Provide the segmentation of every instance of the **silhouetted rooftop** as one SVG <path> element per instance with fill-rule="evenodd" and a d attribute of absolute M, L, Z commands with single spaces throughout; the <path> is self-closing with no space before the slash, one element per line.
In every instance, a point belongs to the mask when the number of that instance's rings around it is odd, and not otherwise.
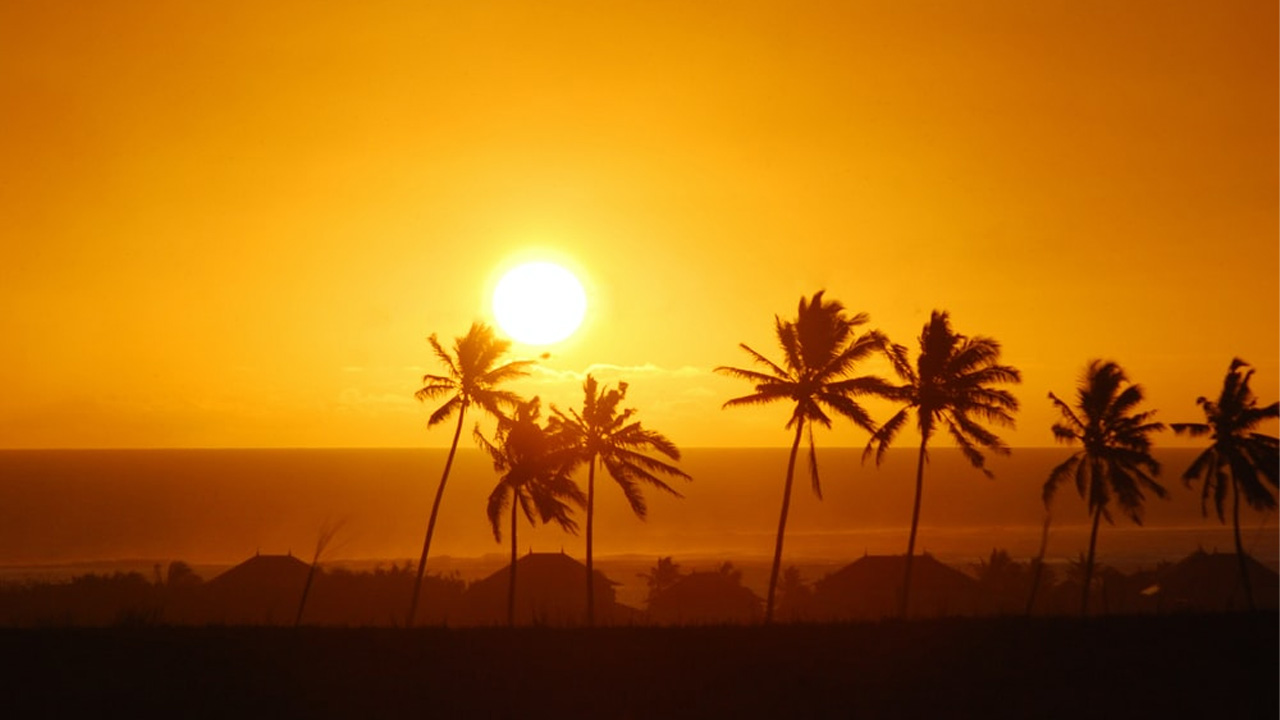
<path fill-rule="evenodd" d="M 1158 573 L 1154 584 L 1143 591 L 1144 595 L 1158 598 L 1167 610 L 1178 606 L 1200 610 L 1243 609 L 1247 605 L 1240 579 L 1239 558 L 1233 553 L 1208 553 L 1200 549 Z M 1256 605 L 1261 608 L 1276 608 L 1280 591 L 1280 575 L 1250 557 L 1245 557 Z"/>
<path fill-rule="evenodd" d="M 814 585 L 814 610 L 820 618 L 876 618 L 894 614 L 897 610 L 905 571 L 905 555 L 873 556 L 867 555 L 819 580 Z M 924 616 L 966 614 L 974 611 L 978 586 L 974 579 L 926 554 L 915 556 L 912 567 L 911 614 Z"/>
<path fill-rule="evenodd" d="M 300 589 L 311 566 L 292 555 L 265 555 L 257 554 L 212 579 L 210 583 L 213 587 L 228 586 L 277 587 L 283 585 L 296 585 Z"/>
<path fill-rule="evenodd" d="M 563 553 L 529 553 L 517 560 L 517 623 L 568 625 L 581 623 L 585 617 L 586 569 L 584 564 Z M 464 593 L 461 611 L 455 619 L 462 624 L 497 624 L 506 622 L 509 567 L 505 567 L 473 584 Z M 605 623 L 635 616 L 635 610 L 616 604 L 615 583 L 597 570 L 594 574 L 597 621 Z"/>

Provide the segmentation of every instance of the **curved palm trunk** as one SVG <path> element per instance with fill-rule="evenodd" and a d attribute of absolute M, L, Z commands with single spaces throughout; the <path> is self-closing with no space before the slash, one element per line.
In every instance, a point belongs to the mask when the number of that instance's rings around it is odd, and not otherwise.
<path fill-rule="evenodd" d="M 1047 550 L 1051 517 L 1048 513 L 1046 513 L 1042 531 L 1042 535 L 1040 547 L 1038 555 L 1036 559 L 1030 591 L 1025 613 L 1028 618 L 1032 613 L 1041 580 L 1044 560 Z"/>
<path fill-rule="evenodd" d="M 906 558 L 899 613 L 899 617 L 906 618 L 908 613 L 914 551 L 922 499 L 923 475 L 928 435 L 923 433 L 918 457 L 915 494 L 911 527 Z"/>
<path fill-rule="evenodd" d="M 1233 475 L 1232 479 L 1233 495 L 1233 521 L 1234 537 L 1239 567 L 1241 583 L 1246 597 L 1247 606 L 1250 611 L 1256 610 L 1255 601 L 1249 576 L 1245 550 L 1243 546 L 1240 528 L 1240 491 Z"/>
<path fill-rule="evenodd" d="M 514 627 L 515 621 L 516 578 L 517 568 L 517 521 L 518 495 L 513 492 L 512 513 L 510 533 L 511 537 L 511 557 L 509 577 L 508 608 L 508 626 Z"/>
<path fill-rule="evenodd" d="M 406 620 L 406 627 L 413 627 L 429 550 L 431 543 L 444 490 L 456 452 L 463 424 L 466 408 L 465 402 L 459 410 L 459 416 L 452 442 L 433 503 L 423 548 L 417 570 L 416 580 L 413 587 L 412 597 Z"/>
<path fill-rule="evenodd" d="M 772 622 L 776 591 L 779 578 L 786 523 L 788 515 L 794 476 L 794 468 L 804 425 L 804 421 L 798 421 L 795 435 L 789 456 L 782 503 L 767 598 L 764 621 L 766 625 Z"/>
<path fill-rule="evenodd" d="M 312 585 L 318 562 L 318 554 L 309 568 L 295 620 L 295 627 L 300 627 L 304 611 Z"/>
<path fill-rule="evenodd" d="M 1100 505 L 1094 512 L 1088 553 L 1086 561 L 1085 573 L 1082 592 L 1081 615 L 1087 618 L 1092 577 L 1094 568 L 1097 535 L 1102 511 L 1102 507 Z"/>
<path fill-rule="evenodd" d="M 595 614 L 594 593 L 593 546 L 594 494 L 594 482 L 596 461 L 593 456 L 589 466 L 587 502 L 586 545 L 586 623 L 589 628 L 594 625 Z"/>

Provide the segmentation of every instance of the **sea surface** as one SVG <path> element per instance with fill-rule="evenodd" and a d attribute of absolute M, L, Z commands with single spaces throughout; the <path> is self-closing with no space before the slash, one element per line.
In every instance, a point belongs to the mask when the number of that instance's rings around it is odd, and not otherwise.
<path fill-rule="evenodd" d="M 446 454 L 445 449 L 220 449 L 216 450 L 104 450 L 0 451 L 0 577 L 50 575 L 91 568 L 152 566 L 175 559 L 210 569 L 229 566 L 255 554 L 294 554 L 309 560 L 325 523 L 342 523 L 323 560 L 358 567 L 407 561 L 420 553 L 428 514 Z M 690 448 L 679 464 L 694 480 L 673 482 L 682 498 L 649 488 L 647 520 L 637 519 L 607 476 L 597 477 L 596 557 L 619 568 L 621 582 L 634 585 L 634 571 L 651 565 L 658 556 L 672 556 L 691 569 L 734 561 L 755 585 L 773 550 L 786 469 L 787 449 Z M 813 491 L 803 453 L 797 466 L 783 558 L 813 576 L 868 554 L 900 554 L 906 550 L 917 454 L 911 449 L 893 449 L 879 468 L 855 449 L 819 448 L 822 500 Z M 958 566 L 969 566 L 999 547 L 1024 560 L 1038 551 L 1045 512 L 1040 491 L 1050 469 L 1071 452 L 1064 448 L 1015 449 L 1011 456 L 993 459 L 994 480 L 971 468 L 954 448 L 931 449 L 926 475 L 918 549 Z M 1120 513 L 1100 530 L 1097 560 L 1124 569 L 1154 566 L 1198 549 L 1234 551 L 1231 526 L 1201 512 L 1199 487 L 1188 488 L 1179 478 L 1198 450 L 1160 449 L 1169 499 L 1148 498 L 1142 527 Z M 432 550 L 432 569 L 474 575 L 501 567 L 509 548 L 505 525 L 500 543 L 485 517 L 485 499 L 497 480 L 489 462 L 476 449 L 461 448 L 447 486 Z M 1088 545 L 1088 516 L 1074 487 L 1063 487 L 1053 503 L 1048 558 L 1058 563 L 1077 557 Z M 1260 560 L 1274 566 L 1280 561 L 1280 543 L 1275 514 L 1249 512 L 1242 523 L 1245 547 Z M 520 526 L 519 551 L 583 553 L 583 540 L 558 529 Z"/>

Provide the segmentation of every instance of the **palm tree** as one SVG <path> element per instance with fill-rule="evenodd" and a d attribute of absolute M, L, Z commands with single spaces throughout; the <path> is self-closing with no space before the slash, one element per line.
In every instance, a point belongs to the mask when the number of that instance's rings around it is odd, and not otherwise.
<path fill-rule="evenodd" d="M 905 383 L 893 389 L 893 398 L 906 402 L 904 406 L 874 433 L 863 454 L 864 461 L 876 445 L 876 463 L 880 463 L 888 447 L 914 410 L 920 435 L 913 509 L 900 602 L 900 615 L 905 618 L 908 613 L 914 551 L 918 528 L 928 443 L 939 428 L 944 426 L 969 462 L 988 477 L 994 476 L 985 466 L 985 458 L 979 447 L 1006 456 L 1010 449 L 999 437 L 981 424 L 985 422 L 1012 428 L 1019 401 L 1009 392 L 991 386 L 1021 382 L 1020 372 L 1013 367 L 999 364 L 1000 344 L 994 339 L 981 336 L 969 337 L 953 331 L 947 312 L 935 310 L 919 337 L 920 351 L 914 366 L 909 362 L 906 347 L 894 344 L 887 352 L 892 368 Z"/>
<path fill-rule="evenodd" d="M 652 569 L 644 573 L 638 573 L 637 576 L 645 579 L 648 590 L 646 605 L 651 606 L 655 598 L 685 576 L 678 563 L 674 562 L 671 556 L 659 557 L 657 562 Z"/>
<path fill-rule="evenodd" d="M 754 383 L 754 393 L 727 401 L 723 407 L 762 405 L 778 401 L 794 401 L 794 408 L 784 428 L 795 429 L 785 477 L 783 496 L 765 612 L 765 624 L 772 621 L 797 454 L 802 437 L 808 433 L 810 475 L 813 491 L 822 499 L 813 431 L 815 423 L 830 428 L 832 424 L 830 413 L 845 417 L 864 429 L 874 432 L 875 424 L 866 410 L 853 399 L 861 395 L 883 395 L 890 387 L 883 379 L 872 376 L 848 377 L 857 363 L 888 344 L 885 336 L 875 329 L 859 335 L 854 330 L 869 321 L 868 314 L 846 315 L 841 302 L 823 300 L 824 291 L 819 291 L 810 299 L 800 298 L 796 320 L 785 320 L 775 316 L 775 332 L 785 358 L 779 365 L 745 344 L 739 345 L 763 371 L 723 366 L 714 371 Z"/>
<path fill-rule="evenodd" d="M 508 602 L 508 624 L 514 627 L 517 565 L 517 531 L 518 511 L 522 510 L 531 524 L 536 523 L 534 510 L 543 523 L 554 521 L 567 531 L 576 534 L 578 524 L 571 518 L 572 511 L 566 500 L 582 505 L 586 499 L 568 475 L 573 459 L 561 439 L 546 431 L 539 423 L 539 398 L 518 405 L 514 417 L 499 419 L 494 443 L 489 442 L 476 426 L 474 433 L 476 441 L 491 457 L 495 471 L 501 473 L 498 484 L 488 498 L 487 513 L 496 541 L 501 542 L 501 518 L 509 504 L 511 551 Z"/>
<path fill-rule="evenodd" d="M 456 338 L 452 356 L 444 349 L 434 333 L 428 339 L 437 358 L 447 371 L 445 375 L 424 375 L 422 388 L 415 392 L 415 398 L 421 401 L 448 396 L 448 400 L 429 416 L 428 427 L 432 427 L 457 413 L 458 419 L 450 448 L 433 503 L 405 626 L 413 626 L 429 551 L 444 490 L 456 452 L 467 409 L 473 405 L 490 414 L 501 417 L 503 406 L 515 406 L 520 399 L 512 392 L 496 389 L 500 383 L 525 375 L 530 361 L 517 361 L 499 365 L 498 361 L 510 346 L 510 342 L 496 338 L 491 328 L 484 323 L 474 322 L 466 335 Z"/>
<path fill-rule="evenodd" d="M 345 523 L 345 518 L 335 523 L 326 518 L 319 530 L 312 562 L 309 567 L 295 620 L 295 627 L 300 626 L 308 599 L 321 558 L 330 545 L 334 537 Z"/>
<path fill-rule="evenodd" d="M 1280 402 L 1259 409 L 1249 384 L 1254 371 L 1245 361 L 1233 359 L 1217 402 L 1201 397 L 1196 400 L 1206 415 L 1206 423 L 1173 423 L 1169 426 L 1177 433 L 1195 437 L 1211 436 L 1213 443 L 1193 461 L 1181 478 L 1189 485 L 1196 479 L 1203 480 L 1202 510 L 1206 515 L 1208 499 L 1212 495 L 1220 521 L 1225 522 L 1223 504 L 1229 488 L 1232 495 L 1233 528 L 1241 581 L 1250 610 L 1255 606 L 1240 529 L 1240 502 L 1242 493 L 1249 506 L 1261 511 L 1276 509 L 1277 461 L 1279 445 L 1276 437 L 1261 434 L 1254 431 L 1262 421 L 1280 416 Z"/>
<path fill-rule="evenodd" d="M 682 498 L 680 493 L 660 479 L 658 475 L 690 479 L 689 475 L 676 467 L 645 453 L 654 452 L 678 462 L 680 454 L 676 446 L 662 434 L 643 428 L 640 422 L 632 420 L 637 410 L 619 408 L 626 395 L 628 384 L 621 381 L 616 389 L 601 389 L 593 376 L 587 375 L 584 385 L 584 404 L 581 413 L 571 408 L 567 414 L 553 405 L 549 427 L 552 432 L 562 433 L 568 446 L 574 449 L 576 463 L 586 463 L 588 467 L 586 503 L 586 593 L 587 625 L 594 625 L 594 587 L 593 544 L 595 479 L 597 464 L 602 465 L 609 475 L 621 488 L 633 512 L 643 520 L 647 515 L 647 505 L 640 489 L 642 482 Z"/>
<path fill-rule="evenodd" d="M 1038 554 L 1032 562 L 1033 573 L 1030 591 L 1026 607 L 1025 614 L 1028 618 L 1032 613 L 1044 572 L 1044 563 L 1048 545 L 1049 532 L 1052 518 L 1050 513 L 1046 507 L 1042 530 L 1042 535 Z"/>
<path fill-rule="evenodd" d="M 1092 521 L 1089 549 L 1085 559 L 1081 613 L 1087 615 L 1100 518 L 1113 522 L 1108 506 L 1113 495 L 1119 506 L 1139 525 L 1145 488 L 1163 499 L 1167 491 L 1155 480 L 1161 466 L 1151 455 L 1151 434 L 1164 429 L 1163 424 L 1151 421 L 1155 411 L 1135 411 L 1144 398 L 1141 386 L 1130 382 L 1117 363 L 1093 359 L 1088 365 L 1078 388 L 1075 409 L 1052 393 L 1048 395 L 1063 417 L 1051 426 L 1055 440 L 1070 445 L 1079 444 L 1081 449 L 1051 471 L 1043 490 L 1043 501 L 1049 506 L 1059 485 L 1073 478 L 1079 494 L 1086 500 Z"/>

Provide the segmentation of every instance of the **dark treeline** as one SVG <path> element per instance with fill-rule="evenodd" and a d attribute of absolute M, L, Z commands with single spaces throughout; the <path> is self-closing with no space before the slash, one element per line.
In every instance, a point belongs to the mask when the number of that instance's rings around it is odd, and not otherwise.
<path fill-rule="evenodd" d="M 148 578 L 139 573 L 88 574 L 64 583 L 13 583 L 0 585 L 0 624 L 11 626 L 285 625 L 402 626 L 403 599 L 417 578 L 410 564 L 360 572 L 309 565 L 291 556 L 257 556 L 206 582 L 182 562 L 172 562 L 165 577 Z M 916 587 L 911 618 L 1024 615 L 1051 616 L 1075 614 L 1087 575 L 1094 614 L 1169 614 L 1245 610 L 1251 603 L 1236 580 L 1237 564 L 1234 555 L 1197 552 L 1178 562 L 1126 574 L 1102 564 L 1089 574 L 1084 556 L 1063 566 L 1043 567 L 1037 579 L 1034 562 L 1016 562 L 1003 550 L 993 550 L 989 557 L 964 568 L 950 567 L 925 554 L 915 559 Z M 583 600 L 577 579 L 583 571 L 582 564 L 561 554 L 528 554 L 517 561 L 521 579 L 520 603 L 511 604 L 507 568 L 468 584 L 456 576 L 426 576 L 422 623 L 455 627 L 515 624 L 563 626 L 582 625 Z M 649 590 L 641 609 L 617 603 L 614 581 L 596 572 L 597 622 L 610 625 L 753 624 L 763 620 L 764 600 L 743 584 L 741 572 L 728 561 L 711 570 L 687 571 L 670 558 L 662 558 L 642 576 Z M 867 556 L 809 583 L 791 566 L 780 575 L 775 622 L 871 621 L 898 616 L 904 556 Z M 1275 610 L 1280 589 L 1276 573 L 1250 559 L 1248 568 L 1253 606 Z"/>

